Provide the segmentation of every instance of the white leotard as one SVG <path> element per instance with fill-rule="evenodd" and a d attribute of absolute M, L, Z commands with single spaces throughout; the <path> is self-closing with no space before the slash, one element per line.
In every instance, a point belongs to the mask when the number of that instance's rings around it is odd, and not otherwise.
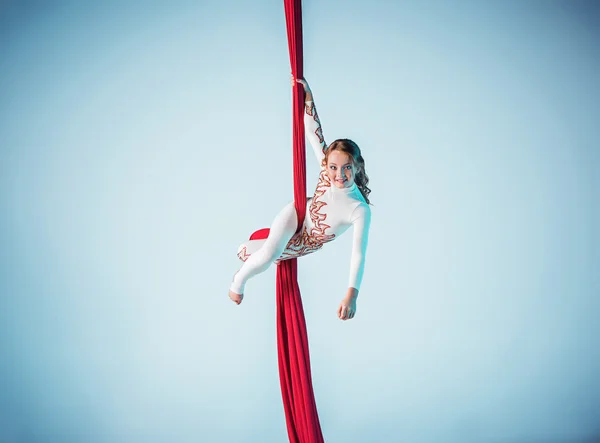
<path fill-rule="evenodd" d="M 296 234 L 297 218 L 294 203 L 290 203 L 277 215 L 270 228 L 269 238 L 262 240 L 249 240 L 238 247 L 238 257 L 245 263 L 235 276 L 230 290 L 242 295 L 247 279 L 265 270 L 274 262 L 306 255 L 316 251 L 345 232 L 349 227 L 353 225 L 353 243 L 350 268 L 349 287 L 359 289 L 362 281 L 371 215 L 370 208 L 354 182 L 351 187 L 340 189 L 332 184 L 322 163 L 326 147 L 319 119 L 313 102 L 306 102 L 304 120 L 306 135 L 314 151 L 321 168 L 319 179 L 314 195 L 307 200 L 306 215 L 301 230 Z"/>

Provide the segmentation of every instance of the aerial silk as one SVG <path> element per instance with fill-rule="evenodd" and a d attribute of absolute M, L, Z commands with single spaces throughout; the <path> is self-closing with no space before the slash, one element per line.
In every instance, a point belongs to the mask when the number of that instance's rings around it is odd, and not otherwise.
<path fill-rule="evenodd" d="M 282 260 L 277 266 L 276 280 L 277 332 L 278 361 L 282 396 L 289 439 L 290 443 L 320 443 L 324 442 L 321 430 L 312 385 L 307 332 L 301 297 L 297 279 L 297 259 Z M 296 83 L 293 89 L 293 159 L 294 199 L 298 220 L 297 231 L 301 229 L 304 221 L 306 208 L 306 159 L 304 125 L 303 119 L 304 111 L 304 90 L 301 84 Z M 294 78 L 303 78 L 302 23 L 301 0 L 284 0 L 284 4 L 291 70 Z"/>
<path fill-rule="evenodd" d="M 324 443 L 318 416 L 312 385 L 307 331 L 300 292 L 297 280 L 297 258 L 280 261 L 277 266 L 276 281 L 277 335 L 278 362 L 283 403 L 289 439 L 290 443 Z M 306 164 L 304 122 L 304 89 L 299 83 L 293 87 L 293 157 L 294 201 L 298 219 L 297 232 L 302 228 L 306 210 Z M 302 19 L 301 0 L 284 0 L 289 53 L 292 73 L 295 78 L 303 78 Z M 269 234 L 269 228 L 256 231 L 251 235 L 250 240 L 266 239 Z"/>

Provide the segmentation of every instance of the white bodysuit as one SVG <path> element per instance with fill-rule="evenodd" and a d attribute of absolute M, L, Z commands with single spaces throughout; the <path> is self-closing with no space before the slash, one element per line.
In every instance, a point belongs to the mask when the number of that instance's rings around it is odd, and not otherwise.
<path fill-rule="evenodd" d="M 313 102 L 306 102 L 304 120 L 306 135 L 321 166 L 319 180 L 312 198 L 307 199 L 306 215 L 301 230 L 296 234 L 297 218 L 294 202 L 289 203 L 274 219 L 267 239 L 246 241 L 238 249 L 238 256 L 244 263 L 235 276 L 230 288 L 235 293 L 242 295 L 246 281 L 253 276 L 267 269 L 273 262 L 277 263 L 282 260 L 303 256 L 314 252 L 346 231 L 349 227 L 353 225 L 353 243 L 350 267 L 349 286 L 359 290 L 362 281 L 371 215 L 370 209 L 355 182 L 350 187 L 341 189 L 332 184 L 322 163 L 326 148 L 319 119 Z"/>

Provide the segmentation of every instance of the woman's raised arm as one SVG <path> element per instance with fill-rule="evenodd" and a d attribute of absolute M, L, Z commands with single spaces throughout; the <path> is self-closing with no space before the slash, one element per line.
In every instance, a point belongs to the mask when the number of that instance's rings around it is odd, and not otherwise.
<path fill-rule="evenodd" d="M 303 85 L 305 92 L 305 108 L 304 117 L 305 133 L 308 140 L 312 147 L 320 167 L 322 163 L 325 156 L 324 153 L 327 147 L 324 139 L 320 122 L 314 102 L 312 92 L 306 80 L 302 79 L 294 79 L 292 76 L 292 87 L 296 81 L 297 82 Z"/>

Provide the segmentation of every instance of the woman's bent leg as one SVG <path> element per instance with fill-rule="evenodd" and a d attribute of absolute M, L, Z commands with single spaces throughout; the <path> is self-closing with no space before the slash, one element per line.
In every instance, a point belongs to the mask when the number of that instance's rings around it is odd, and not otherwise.
<path fill-rule="evenodd" d="M 288 243 L 295 233 L 297 226 L 297 215 L 293 201 L 283 208 L 273 221 L 270 230 L 269 235 L 264 244 L 259 250 L 250 255 L 236 274 L 230 288 L 230 290 L 237 294 L 243 294 L 244 288 L 247 281 L 252 277 L 268 269 L 271 264 L 280 257 Z"/>

